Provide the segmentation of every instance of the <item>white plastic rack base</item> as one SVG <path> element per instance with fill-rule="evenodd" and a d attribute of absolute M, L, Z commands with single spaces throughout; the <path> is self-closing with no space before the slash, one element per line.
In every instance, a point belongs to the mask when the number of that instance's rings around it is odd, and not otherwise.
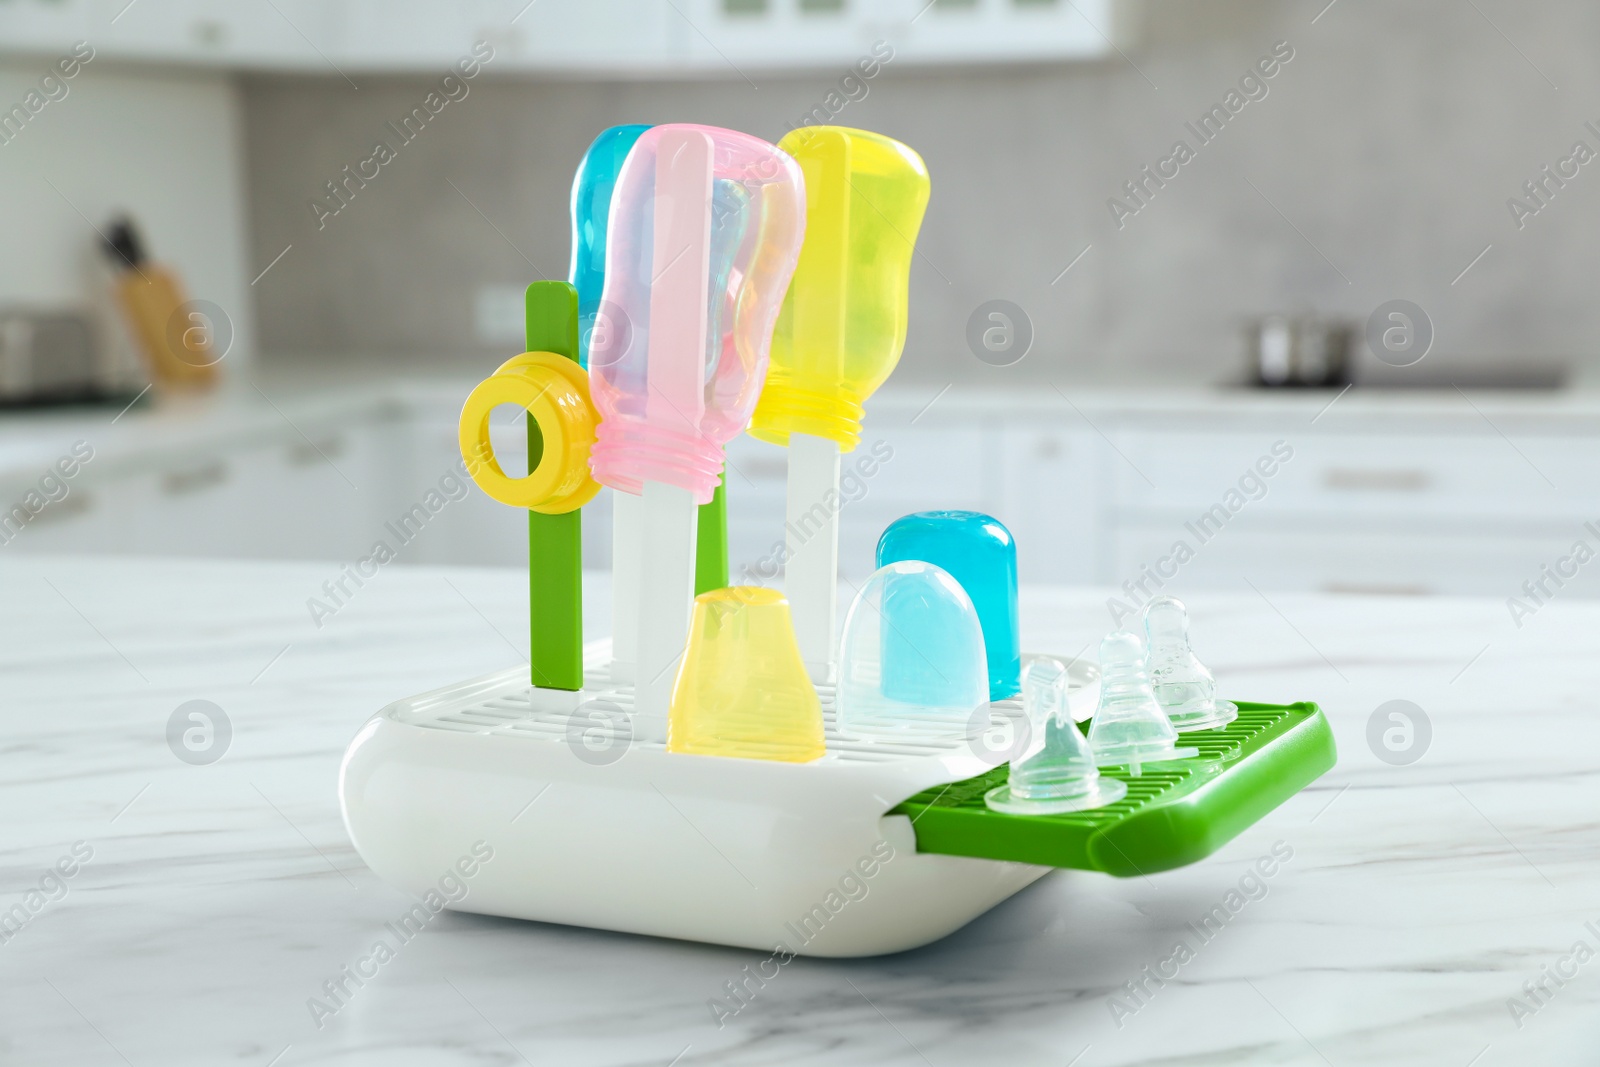
<path fill-rule="evenodd" d="M 587 648 L 585 689 L 575 694 L 533 689 L 522 666 L 396 702 L 365 723 L 345 753 L 339 780 L 344 820 L 359 855 L 387 883 L 421 896 L 483 840 L 494 852 L 475 872 L 455 910 L 825 957 L 867 956 L 910 949 L 944 937 L 1045 874 L 1051 868 L 917 852 L 909 818 L 885 814 L 908 796 L 990 771 L 995 758 L 965 741 L 870 742 L 842 739 L 836 731 L 832 686 L 820 684 L 828 754 L 808 765 L 668 753 L 663 745 L 629 738 L 632 688 L 611 682 L 608 640 Z M 1100 685 L 1093 664 L 1070 663 L 1072 711 L 1081 720 L 1092 712 Z M 1018 710 L 997 704 L 996 723 Z"/>

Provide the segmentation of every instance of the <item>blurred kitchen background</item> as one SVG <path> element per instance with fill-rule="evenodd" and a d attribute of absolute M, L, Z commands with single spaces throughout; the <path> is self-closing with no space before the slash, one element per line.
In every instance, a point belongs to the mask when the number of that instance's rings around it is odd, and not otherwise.
<path fill-rule="evenodd" d="M 685 121 L 730 126 L 775 141 L 794 125 L 824 120 L 888 133 L 924 155 L 934 188 L 913 271 L 909 338 L 897 373 L 869 406 L 864 440 L 891 453 L 844 507 L 841 570 L 852 579 L 870 572 L 876 534 L 897 515 L 931 507 L 973 507 L 999 516 L 1017 535 L 1025 581 L 1105 585 L 1135 603 L 1153 591 L 1229 587 L 1540 597 L 1600 591 L 1573 548 L 1600 543 L 1600 407 L 1600 303 L 1600 166 L 1600 7 L 1575 0 L 803 0 L 0 0 L 0 501 L 0 551 L 356 560 L 449 476 L 456 461 L 456 412 L 470 387 L 521 346 L 521 288 L 567 272 L 570 178 L 591 138 L 612 123 Z M 523 517 L 472 492 L 430 507 L 397 563 L 520 564 L 527 554 Z M 730 450 L 729 498 L 735 576 L 771 582 L 782 521 L 784 452 L 742 437 Z M 608 490 L 591 507 L 586 562 L 608 565 Z M 503 464 L 515 465 L 520 423 L 512 412 L 496 437 Z M 163 376 L 146 351 L 164 340 L 185 366 Z M 154 312 L 139 299 L 169 284 L 171 299 Z"/>

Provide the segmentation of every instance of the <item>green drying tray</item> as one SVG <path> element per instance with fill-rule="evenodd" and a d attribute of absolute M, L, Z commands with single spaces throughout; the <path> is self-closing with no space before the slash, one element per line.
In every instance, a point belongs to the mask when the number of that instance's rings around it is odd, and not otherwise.
<path fill-rule="evenodd" d="M 1307 702 L 1281 705 L 1240 702 L 1238 718 L 1223 728 L 1180 734 L 1182 745 L 1199 748 L 1199 758 L 1145 765 L 1142 777 L 1132 777 L 1121 766 L 1101 771 L 1129 783 L 1125 799 L 1095 810 L 1056 815 L 1020 816 L 991 811 L 984 803 L 985 793 L 1008 780 L 1009 765 L 1003 765 L 983 775 L 916 794 L 890 811 L 911 817 L 918 851 L 1096 871 L 1124 877 L 1173 869 L 1205 858 L 1335 765 L 1336 749 L 1330 726 L 1317 704 Z"/>

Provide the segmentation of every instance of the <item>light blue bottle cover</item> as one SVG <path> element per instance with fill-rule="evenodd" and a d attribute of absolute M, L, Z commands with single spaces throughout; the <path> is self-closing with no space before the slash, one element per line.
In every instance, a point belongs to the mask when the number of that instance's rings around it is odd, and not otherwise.
<path fill-rule="evenodd" d="M 572 246 L 569 280 L 578 293 L 579 313 L 579 363 L 586 368 L 591 336 L 602 296 L 605 273 L 606 236 L 611 198 L 622 165 L 637 140 L 651 125 L 645 124 L 611 126 L 596 137 L 582 159 L 575 176 L 571 194 Z"/>
<path fill-rule="evenodd" d="M 843 736 L 876 739 L 934 741 L 966 737 L 979 724 L 989 726 L 987 664 L 981 625 L 969 597 L 955 579 L 935 565 L 919 561 L 902 561 L 881 568 L 868 579 L 852 604 L 843 629 L 837 697 L 838 729 Z"/>
<path fill-rule="evenodd" d="M 1020 692 L 1021 663 L 1019 637 L 1016 551 L 1010 532 L 996 519 L 976 511 L 939 510 L 915 513 L 896 520 L 883 533 L 877 547 L 876 566 L 910 560 L 926 561 L 946 571 L 962 586 L 978 612 L 987 654 L 990 701 L 1011 698 Z M 914 688 L 918 683 L 913 673 L 921 665 L 915 660 L 902 658 L 884 657 L 884 692 L 892 695 Z"/>

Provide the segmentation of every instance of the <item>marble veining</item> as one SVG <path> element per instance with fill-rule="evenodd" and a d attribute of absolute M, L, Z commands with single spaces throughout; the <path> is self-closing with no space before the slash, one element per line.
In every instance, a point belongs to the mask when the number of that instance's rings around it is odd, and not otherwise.
<path fill-rule="evenodd" d="M 334 791 L 340 755 L 362 721 L 389 701 L 516 663 L 527 585 L 514 570 L 391 568 L 319 631 L 303 607 L 334 565 L 31 557 L 1 559 L 0 912 L 45 886 L 28 921 L 0 944 L 0 1065 L 341 1064 L 795 1065 L 1470 1064 L 1590 1064 L 1600 1038 L 1600 957 L 1576 959 L 1578 942 L 1600 954 L 1600 724 L 1591 707 L 1600 603 L 1554 602 L 1517 630 L 1497 600 L 1218 594 L 1190 597 L 1195 640 L 1230 699 L 1322 702 L 1340 742 L 1340 766 L 1206 861 L 1180 871 L 1123 881 L 1075 871 L 1053 874 L 934 946 L 877 960 L 787 962 L 719 1029 L 707 1004 L 766 954 L 443 912 L 317 1026 L 307 1005 L 413 903 L 369 873 L 348 844 Z M 1105 592 L 1024 589 L 1025 646 L 1071 652 L 1101 636 Z M 167 720 L 181 702 L 213 700 L 231 720 L 230 747 L 210 766 L 181 762 L 167 745 Z M 1377 759 L 1366 738 L 1374 709 L 1399 698 L 1423 708 L 1433 735 L 1422 758 L 1401 767 Z M 45 878 L 79 841 L 89 853 L 69 877 Z M 1206 938 L 1195 932 L 1220 905 L 1229 918 Z M 603 613 L 603 582 L 588 600 Z"/>

